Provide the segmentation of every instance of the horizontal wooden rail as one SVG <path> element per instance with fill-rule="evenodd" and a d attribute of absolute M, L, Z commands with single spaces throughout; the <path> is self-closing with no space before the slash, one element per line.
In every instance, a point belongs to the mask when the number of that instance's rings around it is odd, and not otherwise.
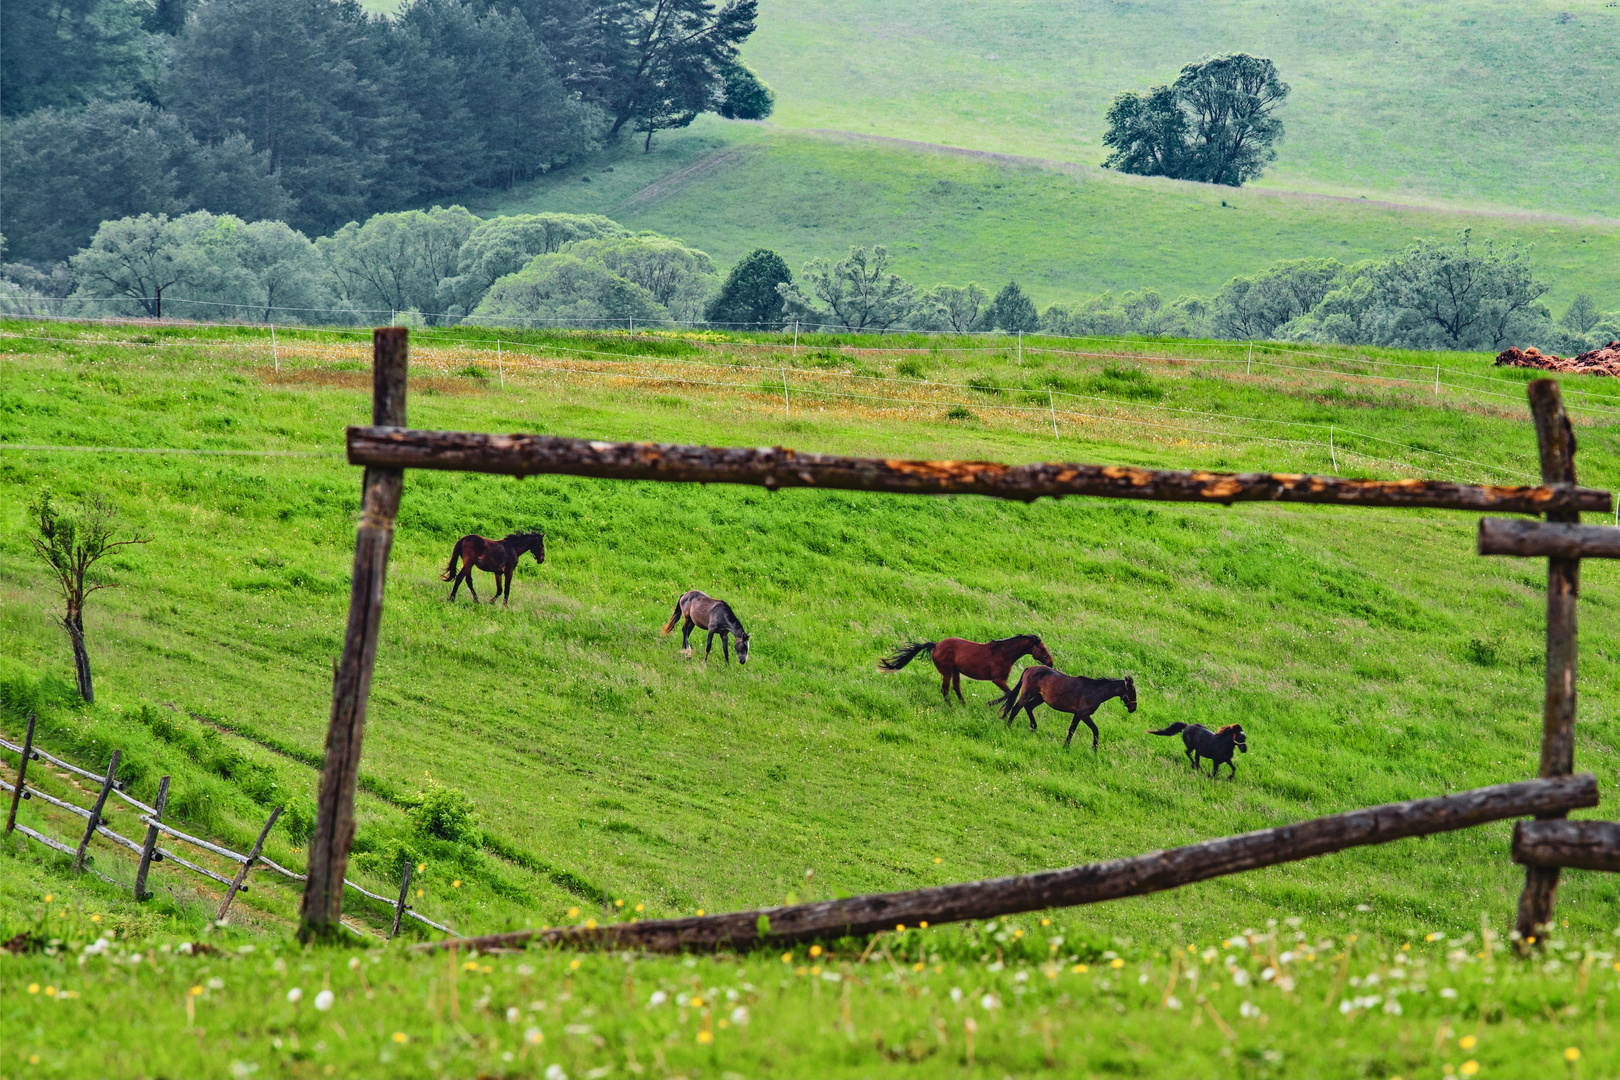
<path fill-rule="evenodd" d="M 1592 820 L 1538 820 L 1516 822 L 1512 845 L 1513 862 L 1528 865 L 1573 868 L 1620 872 L 1620 822 Z"/>
<path fill-rule="evenodd" d="M 18 822 L 14 827 L 15 831 L 22 834 L 66 855 L 72 856 L 76 854 L 76 849 L 70 846 L 57 841 Z"/>
<path fill-rule="evenodd" d="M 187 843 L 236 862 L 245 864 L 248 860 L 246 856 L 187 834 L 155 818 L 143 815 L 139 820 L 144 824 L 157 829 Z"/>
<path fill-rule="evenodd" d="M 52 755 L 35 745 L 32 749 L 32 758 L 44 761 L 81 777 L 95 781 L 98 787 L 104 782 L 105 776 L 79 767 Z M 153 808 L 129 796 L 122 790 L 123 782 L 114 782 L 112 793 L 131 805 L 145 813 L 154 813 Z M 0 748 L 20 755 L 23 748 L 0 737 Z"/>
<path fill-rule="evenodd" d="M 592 929 L 576 926 L 498 934 L 433 943 L 417 948 L 456 947 L 481 949 L 519 946 L 531 940 L 570 945 L 638 948 L 657 952 L 754 946 L 867 933 L 927 922 L 935 924 L 1094 903 L 1170 889 L 1219 876 L 1300 860 L 1349 848 L 1473 826 L 1493 821 L 1597 805 L 1597 781 L 1591 773 L 1496 785 L 1449 795 L 1373 807 L 1119 860 L 1007 878 L 706 917 L 610 924 Z"/>
<path fill-rule="evenodd" d="M 1479 555 L 1498 555 L 1571 559 L 1598 558 L 1620 559 L 1620 527 L 1513 519 L 1483 518 L 1479 524 L 1477 546 Z"/>
<path fill-rule="evenodd" d="M 354 425 L 346 430 L 349 463 L 373 468 L 419 468 L 517 475 L 557 474 L 652 481 L 750 484 L 773 488 L 803 487 L 917 494 L 975 494 L 1026 501 L 1042 497 L 1085 496 L 1229 504 L 1242 501 L 1278 501 L 1385 507 L 1420 507 L 1538 514 L 1551 510 L 1608 512 L 1612 505 L 1610 492 L 1571 486 L 1485 486 L 1426 480 L 1380 481 L 1317 475 L 1158 470 L 1119 466 L 1050 463 L 1012 466 L 989 462 L 884 460 L 798 452 L 785 448 L 728 448 L 646 443 L 615 443 L 533 435 L 497 435 Z"/>

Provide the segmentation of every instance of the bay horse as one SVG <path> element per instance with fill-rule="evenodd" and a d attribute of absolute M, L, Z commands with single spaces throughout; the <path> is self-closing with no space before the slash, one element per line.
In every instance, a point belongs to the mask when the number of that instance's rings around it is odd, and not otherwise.
<path fill-rule="evenodd" d="M 729 638 L 734 634 L 739 665 L 746 665 L 748 658 L 750 637 L 727 602 L 715 599 L 698 590 L 691 590 L 682 594 L 676 602 L 673 614 L 661 631 L 667 636 L 684 617 L 682 652 L 689 657 L 693 654 L 689 639 L 694 626 L 707 631 L 705 655 L 706 661 L 712 651 L 712 644 L 717 633 L 721 638 L 725 662 L 730 663 Z"/>
<path fill-rule="evenodd" d="M 1029 655 L 1039 664 L 1050 665 L 1055 661 L 1039 636 L 1024 634 L 981 643 L 950 636 L 935 642 L 909 642 L 892 655 L 879 661 L 880 670 L 899 671 L 920 653 L 927 652 L 942 678 L 941 696 L 947 704 L 953 685 L 959 700 L 965 703 L 959 684 L 962 674 L 973 680 L 991 681 L 1005 693 L 1010 692 L 1007 680 L 1013 665 L 1022 656 Z"/>
<path fill-rule="evenodd" d="M 1177 722 L 1164 729 L 1149 730 L 1149 734 L 1165 736 L 1181 734 L 1184 744 L 1184 752 L 1196 770 L 1201 771 L 1201 759 L 1207 758 L 1212 761 L 1212 778 L 1217 777 L 1220 765 L 1225 763 L 1231 771 L 1228 780 L 1235 779 L 1234 751 L 1245 754 L 1249 751 L 1241 724 L 1225 725 L 1214 732 L 1202 725 Z"/>
<path fill-rule="evenodd" d="M 441 576 L 441 581 L 454 581 L 449 600 L 454 600 L 461 584 L 465 581 L 474 600 L 478 600 L 471 577 L 474 567 L 495 574 L 497 590 L 490 604 L 503 597 L 509 607 L 510 587 L 519 558 L 526 552 L 533 553 L 537 565 L 545 562 L 544 532 L 515 532 L 498 541 L 491 540 L 476 534 L 469 534 L 458 540 L 453 548 L 449 563 Z M 463 564 L 458 573 L 457 560 L 462 560 Z"/>
<path fill-rule="evenodd" d="M 995 703 L 1002 706 L 1002 715 L 1009 725 L 1020 708 L 1027 712 L 1032 733 L 1037 728 L 1032 709 L 1044 703 L 1056 711 L 1072 713 L 1073 719 L 1063 746 L 1068 746 L 1079 724 L 1083 721 L 1093 732 L 1093 752 L 1097 750 L 1099 732 L 1090 716 L 1106 701 L 1118 696 L 1131 714 L 1136 711 L 1137 701 L 1133 680 L 1129 675 L 1123 679 L 1096 679 L 1062 674 L 1051 666 L 1031 666 L 1023 670 L 1016 692 L 1011 690 Z"/>

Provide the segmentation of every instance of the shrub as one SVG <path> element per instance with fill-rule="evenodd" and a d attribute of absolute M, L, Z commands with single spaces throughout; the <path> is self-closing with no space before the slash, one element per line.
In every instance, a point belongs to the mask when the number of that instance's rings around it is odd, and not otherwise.
<path fill-rule="evenodd" d="M 431 781 L 429 786 L 409 813 L 413 826 L 421 836 L 477 846 L 481 841 L 481 833 L 477 826 L 475 808 L 470 798 L 460 791 Z"/>

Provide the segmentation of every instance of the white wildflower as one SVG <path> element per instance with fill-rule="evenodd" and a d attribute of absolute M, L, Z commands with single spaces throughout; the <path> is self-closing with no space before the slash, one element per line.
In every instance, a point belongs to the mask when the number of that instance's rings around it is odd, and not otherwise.
<path fill-rule="evenodd" d="M 332 1008 L 335 1000 L 335 995 L 330 989 L 323 989 L 316 996 L 313 1003 L 316 1009 L 323 1012 L 328 1011 Z"/>

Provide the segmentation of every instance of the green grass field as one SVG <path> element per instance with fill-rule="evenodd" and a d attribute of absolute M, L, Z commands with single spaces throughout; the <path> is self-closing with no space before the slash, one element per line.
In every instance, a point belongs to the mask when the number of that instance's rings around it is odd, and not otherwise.
<path fill-rule="evenodd" d="M 567 167 L 494 200 L 473 202 L 479 214 L 561 211 L 603 213 L 628 226 L 681 237 L 727 265 L 759 245 L 779 251 L 795 271 L 810 257 L 840 258 L 852 244 L 887 244 L 898 272 L 923 286 L 977 280 L 993 289 L 1014 278 L 1042 306 L 1111 290 L 1157 289 L 1169 300 L 1182 293 L 1212 295 L 1233 275 L 1254 273 L 1278 259 L 1317 256 L 1351 262 L 1393 254 L 1420 236 L 1446 237 L 1471 227 L 1476 237 L 1533 244 L 1536 271 L 1552 288 L 1545 300 L 1559 313 L 1578 292 L 1590 293 L 1604 309 L 1620 305 L 1620 226 L 1611 221 L 1428 208 L 1397 202 L 1290 193 L 1268 188 L 1231 189 L 1160 179 L 1121 176 L 1101 169 L 1005 160 L 895 142 L 789 131 L 778 127 L 703 118 L 687 131 L 661 134 L 647 155 L 637 139 L 618 144 L 594 160 Z"/>
<path fill-rule="evenodd" d="M 1542 572 L 1531 564 L 1474 557 L 1471 515 L 1281 506 L 1200 507 L 1075 500 L 1035 504 L 422 473 L 407 476 L 367 732 L 354 880 L 387 895 L 405 856 L 418 863 L 419 910 L 468 933 L 622 915 L 650 917 L 971 879 L 1125 855 L 1361 806 L 1520 778 L 1535 772 L 1541 696 Z M 161 956 L 152 945 L 201 936 L 215 893 L 160 867 L 157 900 L 139 907 L 16 838 L 1 846 L 0 931 L 87 943 L 100 919 L 155 969 L 39 956 L 3 959 L 7 1076 L 83 1072 L 90 1020 L 45 1021 L 45 1008 L 104 1009 L 93 1038 L 164 1031 L 122 1071 L 189 1073 L 267 1061 L 264 1075 L 368 1074 L 391 1052 L 395 1072 L 619 1074 L 635 1059 L 656 1075 L 1040 1071 L 1326 1074 L 1436 1074 L 1473 1011 L 1482 1072 L 1613 1075 L 1618 1060 L 1596 1002 L 1613 983 L 1616 882 L 1571 872 L 1559 893 L 1561 965 L 1474 967 L 1482 933 L 1506 933 L 1520 882 L 1505 824 L 1331 856 L 1135 900 L 974 928 L 906 938 L 880 967 L 857 965 L 858 943 L 823 961 L 867 996 L 843 1029 L 843 986 L 791 974 L 811 959 L 639 960 L 628 992 L 621 960 L 587 957 L 576 988 L 559 959 L 497 960 L 461 989 L 459 1025 L 448 1016 L 445 960 L 385 961 L 372 981 L 384 1005 L 360 1006 L 345 953 L 289 949 L 297 891 L 260 872 L 218 941 L 260 947 L 251 958 Z M 174 774 L 176 820 L 244 848 L 273 804 L 312 799 L 344 617 L 359 482 L 339 454 L 342 426 L 369 415 L 364 339 L 316 332 L 283 335 L 278 375 L 256 331 L 7 325 L 9 336 L 0 382 L 7 443 L 291 451 L 313 456 L 256 458 L 7 451 L 0 458 L 0 682 L 7 739 L 38 709 L 43 746 L 93 769 L 117 744 L 137 796 Z M 1216 346 L 1147 344 L 1125 357 L 935 349 L 840 354 L 831 340 L 780 346 L 538 334 L 495 369 L 490 343 L 416 334 L 412 426 L 754 445 L 885 455 L 1329 470 L 1316 427 L 1268 444 L 1275 420 L 1349 428 L 1347 473 L 1513 478 L 1535 460 L 1519 372 L 1495 371 L 1484 356 L 1389 354 L 1386 360 L 1444 365 L 1444 392 L 1312 370 L 1191 364 Z M 1100 709 L 1101 749 L 1065 748 L 1050 712 L 1035 733 L 1001 724 L 974 683 L 966 705 L 942 705 L 927 665 L 884 676 L 874 661 L 907 637 L 998 636 L 1040 632 L 1065 671 L 1136 677 L 1140 710 Z M 27 549 L 25 503 L 44 484 L 66 499 L 103 490 L 152 543 L 117 559 L 87 618 L 99 703 L 76 704 L 52 595 Z M 1170 951 L 1293 928 L 1325 953 L 1301 966 L 1297 993 L 1255 983 L 1252 1018 L 1229 980 L 1178 1015 L 1204 1025 L 1182 1042 L 1160 1038 Z M 1617 570 L 1583 567 L 1580 766 L 1612 785 L 1620 760 Z M 549 562 L 520 569 L 510 609 L 447 602 L 438 575 L 456 536 L 534 526 L 547 530 Z M 732 601 L 755 638 L 749 666 L 686 658 L 658 630 L 679 591 L 696 586 Z M 1620 483 L 1620 401 L 1602 380 L 1569 378 L 1585 484 Z M 1142 733 L 1174 720 L 1245 724 L 1253 746 L 1232 783 L 1192 775 L 1174 743 Z M 1435 974 L 1402 1015 L 1338 1002 L 1408 942 Z M 469 794 L 486 835 L 478 846 L 422 838 L 404 809 L 432 781 Z M 644 1004 L 662 986 L 734 988 L 758 1012 L 746 1051 L 699 1008 L 657 1014 Z M 311 996 L 326 977 L 352 1015 L 318 1016 L 282 1002 L 293 980 Z M 1039 415 L 1002 413 L 1049 390 L 1069 393 L 1057 443 Z M 522 1052 L 529 1000 L 541 1002 L 546 1053 Z M 60 837 L 72 822 L 33 800 L 21 820 Z M 1103 987 L 1071 965 L 1107 963 L 1114 951 L 1131 966 Z M 103 844 L 95 868 L 126 886 L 133 867 Z M 790 419 L 771 385 L 789 365 L 801 397 Z M 297 842 L 278 828 L 266 852 L 301 867 Z M 962 1016 L 978 1016 L 981 1057 L 966 1065 Z M 890 402 L 829 396 L 852 386 L 887 386 Z M 83 994 L 60 1005 L 25 991 L 29 982 Z M 354 902 L 358 926 L 384 927 L 387 911 Z M 1427 935 L 1474 942 L 1449 962 Z M 1351 933 L 1369 950 L 1334 968 Z M 68 795 L 71 781 L 44 771 L 44 790 Z M 1462 998 L 1437 996 L 1453 964 Z M 1004 1015 L 972 1005 L 987 992 L 1002 997 Z"/>

